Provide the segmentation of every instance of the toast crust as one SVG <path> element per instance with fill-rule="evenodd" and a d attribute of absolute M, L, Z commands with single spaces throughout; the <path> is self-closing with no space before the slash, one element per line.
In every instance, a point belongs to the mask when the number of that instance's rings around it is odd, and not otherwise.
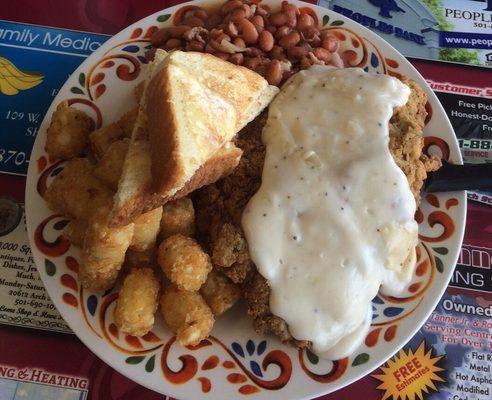
<path fill-rule="evenodd" d="M 165 197 L 152 191 L 150 170 L 147 179 L 143 179 L 148 183 L 142 185 L 135 195 L 129 198 L 125 204 L 119 208 L 117 212 L 113 213 L 110 225 L 116 227 L 124 226 L 133 221 L 140 215 L 163 205 L 169 201 L 175 200 L 185 196 L 197 189 L 214 182 L 232 173 L 239 163 L 242 154 L 242 150 L 232 144 L 228 144 L 223 148 L 219 149 L 217 153 L 204 164 L 199 169 L 185 185 L 174 196 Z M 148 151 L 148 158 L 150 161 L 150 151 Z"/>
<path fill-rule="evenodd" d="M 183 181 L 184 177 L 184 172 L 180 160 L 178 148 L 178 126 L 174 109 L 172 101 L 171 103 L 172 93 L 171 84 L 166 73 L 159 73 L 151 82 L 148 88 L 147 97 L 148 132 L 151 145 L 151 167 L 155 193 L 166 193 Z"/>

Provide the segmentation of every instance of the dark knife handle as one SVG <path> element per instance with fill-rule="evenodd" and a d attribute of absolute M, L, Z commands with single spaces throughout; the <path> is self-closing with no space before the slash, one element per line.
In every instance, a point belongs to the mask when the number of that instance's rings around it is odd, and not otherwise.
<path fill-rule="evenodd" d="M 427 192 L 441 192 L 467 190 L 477 190 L 492 191 L 492 163 L 486 164 L 474 164 L 456 165 L 445 162 L 444 161 L 442 167 L 437 171 L 429 173 L 424 186 Z"/>

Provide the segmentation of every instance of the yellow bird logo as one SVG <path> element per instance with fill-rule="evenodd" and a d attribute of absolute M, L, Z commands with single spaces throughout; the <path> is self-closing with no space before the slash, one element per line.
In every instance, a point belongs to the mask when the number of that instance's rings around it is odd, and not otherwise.
<path fill-rule="evenodd" d="M 19 93 L 19 91 L 30 89 L 40 84 L 43 80 L 44 76 L 40 74 L 33 72 L 26 73 L 18 69 L 12 62 L 5 58 L 0 56 L 0 92 L 5 95 L 15 95 Z"/>

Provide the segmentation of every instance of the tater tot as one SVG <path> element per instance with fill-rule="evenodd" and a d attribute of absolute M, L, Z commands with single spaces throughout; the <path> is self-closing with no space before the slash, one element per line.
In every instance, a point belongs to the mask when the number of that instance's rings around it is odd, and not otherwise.
<path fill-rule="evenodd" d="M 241 263 L 249 259 L 249 255 L 246 241 L 241 231 L 233 225 L 229 223 L 225 223 L 218 231 L 218 233 L 212 245 L 212 260 L 215 266 L 224 268 L 228 268 L 237 263 Z"/>
<path fill-rule="evenodd" d="M 167 203 L 163 206 L 163 210 L 161 222 L 161 232 L 160 237 L 163 239 L 176 234 L 181 234 L 187 236 L 193 236 L 195 228 L 194 224 L 195 214 L 191 199 L 184 197 Z"/>
<path fill-rule="evenodd" d="M 241 296 L 241 291 L 239 286 L 229 281 L 229 279 L 220 273 L 214 270 L 212 270 L 208 275 L 206 282 L 203 285 L 199 291 L 211 309 L 214 315 L 218 316 L 222 314 L 234 305 Z"/>
<path fill-rule="evenodd" d="M 63 236 L 69 240 L 71 244 L 75 246 L 82 247 L 85 235 L 87 228 L 87 220 L 82 220 L 74 219 L 69 222 L 65 228 L 63 232 Z"/>
<path fill-rule="evenodd" d="M 162 206 L 141 215 L 134 220 L 134 233 L 130 248 L 137 251 L 144 251 L 155 246 L 157 236 L 160 229 L 160 222 L 162 214 Z"/>
<path fill-rule="evenodd" d="M 181 289 L 192 291 L 197 291 L 206 280 L 208 274 L 212 268 L 210 257 L 205 253 L 197 242 L 191 238 L 180 235 L 173 235 L 162 242 L 159 247 L 158 252 L 158 263 L 167 277 Z"/>
<path fill-rule="evenodd" d="M 129 144 L 129 139 L 125 138 L 125 139 L 113 142 L 99 161 L 94 170 L 94 175 L 109 187 L 115 191 L 118 189 L 118 182 L 121 175 L 123 165 Z"/>
<path fill-rule="evenodd" d="M 138 114 L 138 107 L 135 108 L 127 112 L 117 121 L 104 127 L 100 128 L 89 135 L 89 140 L 91 144 L 91 147 L 95 155 L 100 160 L 108 150 L 112 143 L 119 140 L 130 137 Z"/>
<path fill-rule="evenodd" d="M 125 137 L 125 133 L 121 127 L 118 123 L 113 123 L 98 129 L 92 132 L 89 136 L 91 147 L 95 155 L 98 159 L 102 158 L 112 143 Z"/>
<path fill-rule="evenodd" d="M 124 260 L 126 251 L 130 245 L 133 234 L 134 227 L 132 223 L 126 226 L 118 228 L 109 228 L 108 223 L 110 208 L 106 207 L 102 207 L 96 211 L 89 221 L 83 244 L 79 274 L 83 287 L 99 292 L 105 291 L 113 286 L 118 274 Z"/>
<path fill-rule="evenodd" d="M 87 220 L 96 208 L 112 204 L 112 192 L 101 182 L 93 175 L 93 167 L 87 159 L 81 158 L 76 158 L 67 162 L 62 172 L 57 175 L 44 194 L 44 198 L 52 210 L 63 215 L 74 219 Z"/>
<path fill-rule="evenodd" d="M 177 286 L 170 284 L 164 288 L 160 301 L 161 311 L 165 322 L 170 329 L 176 334 L 177 340 L 181 345 L 197 345 L 210 334 L 214 323 L 214 317 L 212 312 L 202 297 L 199 293 L 180 290 Z"/>
<path fill-rule="evenodd" d="M 125 278 L 119 293 L 114 314 L 114 321 L 123 333 L 135 336 L 143 336 L 151 330 L 154 324 L 154 317 L 158 304 L 158 296 L 160 284 L 152 269 L 148 268 L 134 269 L 131 270 Z"/>
<path fill-rule="evenodd" d="M 89 134 L 92 130 L 94 125 L 92 119 L 85 113 L 69 106 L 67 101 L 63 101 L 57 107 L 56 111 L 53 113 L 50 125 L 47 131 L 47 137 L 45 149 L 50 156 L 57 159 L 68 159 L 76 157 L 80 155 L 88 143 Z"/>
<path fill-rule="evenodd" d="M 125 258 L 124 265 L 126 269 L 148 267 L 152 267 L 157 266 L 157 247 L 152 247 L 147 250 L 143 251 L 136 251 L 129 248 L 125 254 Z"/>

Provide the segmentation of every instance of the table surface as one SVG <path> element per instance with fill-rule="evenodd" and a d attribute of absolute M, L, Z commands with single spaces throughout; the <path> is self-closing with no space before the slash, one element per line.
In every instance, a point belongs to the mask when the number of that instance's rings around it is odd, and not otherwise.
<path fill-rule="evenodd" d="M 83 377 L 86 381 L 90 399 L 153 400 L 167 398 L 140 386 L 116 372 L 95 356 L 73 335 L 48 332 L 4 325 L 0 325 L 0 366 L 7 365 L 19 367 L 35 366 L 46 371 L 54 371 L 59 374 Z M 3 3 L 0 9 L 0 19 L 111 35 L 145 16 L 162 9 L 183 2 L 164 0 L 37 0 L 16 0 Z M 473 87 L 483 87 L 485 82 L 489 82 L 488 86 L 492 86 L 491 71 L 459 65 L 438 63 L 424 60 L 411 60 L 417 69 L 429 80 Z M 465 245 L 471 248 L 490 249 L 492 245 L 492 207 L 483 204 L 487 201 L 469 203 L 467 227 Z M 368 376 L 354 384 L 331 395 L 321 397 L 327 400 L 345 400 L 359 398 L 381 398 L 382 394 L 376 387 L 378 382 Z M 23 203 L 25 178 L 0 174 L 1 187 L 0 195 L 7 194 Z M 491 287 L 488 292 L 481 295 L 486 304 L 492 304 Z M 449 289 L 450 296 L 454 294 L 462 295 L 461 289 Z M 70 358 L 62 356 L 68 352 L 71 354 Z M 0 384 L 0 399 L 2 393 Z M 486 254 L 492 255 L 492 251 Z"/>

